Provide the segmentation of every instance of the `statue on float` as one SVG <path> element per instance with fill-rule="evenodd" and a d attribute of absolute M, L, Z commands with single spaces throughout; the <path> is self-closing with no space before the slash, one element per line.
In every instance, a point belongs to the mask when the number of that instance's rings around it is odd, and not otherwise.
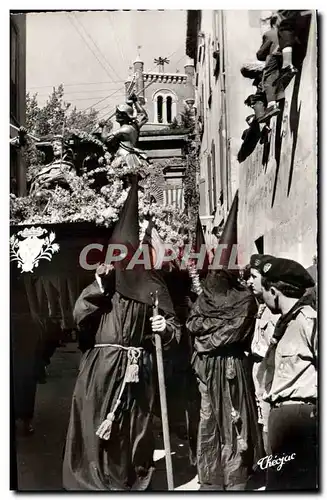
<path fill-rule="evenodd" d="M 73 152 L 65 141 L 63 135 L 55 135 L 52 140 L 52 149 L 54 158 L 52 162 L 44 166 L 33 178 L 30 189 L 30 194 L 35 194 L 43 190 L 53 189 L 57 185 L 70 190 L 67 174 L 71 172 L 75 172 L 75 169 L 73 161 Z"/>
<path fill-rule="evenodd" d="M 92 181 L 91 188 L 100 195 L 102 187 L 111 185 L 114 179 L 121 178 L 125 190 L 130 184 L 130 176 L 137 173 L 140 178 L 139 184 L 141 191 L 144 191 L 149 202 L 163 203 L 163 189 L 165 181 L 163 173 L 154 173 L 145 153 L 136 147 L 140 134 L 140 130 L 148 120 L 148 115 L 140 99 L 134 93 L 129 96 L 126 102 L 117 106 L 115 116 L 120 127 L 114 133 L 106 121 L 100 121 L 96 129 L 87 137 L 83 138 L 84 148 L 89 142 L 91 154 L 87 154 L 82 162 L 77 160 L 80 152 L 70 149 L 68 142 L 64 140 L 63 136 L 58 135 L 54 136 L 52 144 L 54 160 L 42 168 L 32 179 L 29 194 L 37 197 L 46 201 L 53 190 L 58 186 L 72 192 L 71 181 L 74 175 L 79 177 L 85 174 Z"/>
<path fill-rule="evenodd" d="M 163 188 L 165 181 L 163 173 L 155 172 L 155 182 L 149 180 L 154 176 L 151 166 L 144 151 L 137 148 L 136 145 L 139 139 L 141 128 L 148 122 L 148 115 L 142 103 L 143 98 L 139 98 L 133 92 L 125 103 L 117 106 L 115 116 L 120 128 L 113 133 L 106 133 L 104 128 L 101 137 L 111 155 L 110 170 L 123 179 L 125 187 L 130 186 L 130 175 L 136 173 L 140 176 L 139 186 L 142 190 L 146 190 L 149 201 L 153 201 L 161 204 L 163 203 Z"/>
<path fill-rule="evenodd" d="M 142 172 L 146 173 L 148 162 L 145 153 L 141 150 L 135 147 L 140 135 L 140 130 L 144 124 L 148 121 L 148 116 L 146 111 L 137 96 L 133 93 L 125 103 L 117 106 L 115 115 L 120 127 L 116 132 L 107 134 L 105 128 L 103 128 L 101 138 L 113 156 L 111 167 L 116 170 L 126 171 L 126 173 L 133 173 L 138 172 L 142 177 Z"/>

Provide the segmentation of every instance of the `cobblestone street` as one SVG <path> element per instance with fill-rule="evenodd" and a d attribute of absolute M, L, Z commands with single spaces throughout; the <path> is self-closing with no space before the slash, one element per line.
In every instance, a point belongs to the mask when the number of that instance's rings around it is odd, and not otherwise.
<path fill-rule="evenodd" d="M 77 374 L 80 354 L 75 343 L 71 343 L 57 350 L 52 359 L 48 372 L 48 380 L 46 384 L 38 385 L 36 400 L 34 425 L 35 433 L 28 437 L 17 436 L 18 487 L 19 491 L 62 491 L 62 480 L 61 473 L 63 449 L 65 440 L 72 394 Z M 175 488 L 179 490 L 195 490 L 199 488 L 197 481 L 195 468 L 189 465 L 188 454 L 188 444 L 184 441 L 180 441 L 172 434 L 172 454 Z M 167 491 L 165 467 L 165 454 L 159 429 L 156 433 L 157 437 L 157 448 L 154 455 L 156 470 L 153 480 L 153 491 Z"/>

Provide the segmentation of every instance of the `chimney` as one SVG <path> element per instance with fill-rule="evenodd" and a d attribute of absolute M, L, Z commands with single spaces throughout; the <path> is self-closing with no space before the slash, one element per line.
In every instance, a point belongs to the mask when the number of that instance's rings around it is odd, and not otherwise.
<path fill-rule="evenodd" d="M 135 81 L 131 86 L 133 79 L 132 72 L 133 68 L 131 67 L 129 67 L 129 74 L 125 82 L 125 94 L 127 99 L 134 88 L 135 84 Z"/>
<path fill-rule="evenodd" d="M 186 101 L 190 106 L 194 105 L 195 99 L 194 82 L 194 78 L 195 72 L 194 65 L 192 59 L 189 58 L 185 65 L 184 66 L 186 76 L 187 74 L 186 89 Z"/>
<path fill-rule="evenodd" d="M 144 81 L 143 77 L 144 67 L 144 63 L 141 59 L 139 54 L 133 64 L 133 68 L 135 76 L 135 85 L 134 89 L 136 94 L 139 96 L 144 98 Z"/>

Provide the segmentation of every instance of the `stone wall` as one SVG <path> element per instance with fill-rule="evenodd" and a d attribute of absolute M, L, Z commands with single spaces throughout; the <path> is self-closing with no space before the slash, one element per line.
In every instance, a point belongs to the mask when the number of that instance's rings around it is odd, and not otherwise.
<path fill-rule="evenodd" d="M 217 239 L 212 233 L 213 227 L 221 222 L 228 211 L 227 202 L 226 154 L 225 148 L 226 134 L 224 120 L 223 97 L 222 92 L 223 88 L 221 71 L 217 78 L 214 74 L 216 61 L 212 55 L 219 45 L 222 46 L 222 34 L 219 30 L 219 17 L 217 11 L 206 10 L 202 11 L 196 65 L 197 80 L 196 97 L 197 116 L 201 119 L 203 129 L 200 150 L 200 170 L 198 179 L 200 194 L 200 215 L 207 243 L 211 245 L 217 244 Z M 221 194 L 223 195 L 220 201 Z"/>
<path fill-rule="evenodd" d="M 258 238 L 263 237 L 264 252 L 297 260 L 307 267 L 311 265 L 313 257 L 316 253 L 317 223 L 317 71 L 316 37 L 317 35 L 316 20 L 313 14 L 311 21 L 306 58 L 303 64 L 302 73 L 292 80 L 285 93 L 285 108 L 281 118 L 273 118 L 271 125 L 273 129 L 270 142 L 269 160 L 266 166 L 262 164 L 263 146 L 258 144 L 255 152 L 243 163 L 239 167 L 239 213 L 238 222 L 239 240 L 242 246 L 241 255 L 243 263 L 247 262 L 250 255 L 257 250 L 255 242 Z"/>
<path fill-rule="evenodd" d="M 198 114 L 203 117 L 203 133 L 200 152 L 200 172 L 199 177 L 201 221 L 206 227 L 206 239 L 208 243 L 216 243 L 210 232 L 225 220 L 236 190 L 239 189 L 238 237 L 240 248 L 239 261 L 244 264 L 257 249 L 255 242 L 259 240 L 264 252 L 299 260 L 305 266 L 310 266 L 316 251 L 317 217 L 317 91 L 316 19 L 313 11 L 312 15 L 307 50 L 301 74 L 291 82 L 286 90 L 285 109 L 279 120 L 271 120 L 272 132 L 269 149 L 259 144 L 249 158 L 241 165 L 237 160 L 237 154 L 242 143 L 242 132 L 247 128 L 246 117 L 254 112 L 243 103 L 248 95 L 255 92 L 256 88 L 252 86 L 252 80 L 243 77 L 240 70 L 245 63 L 257 62 L 256 53 L 262 43 L 262 35 L 269 27 L 269 17 L 272 11 L 246 10 L 220 11 L 204 10 L 201 17 L 196 68 L 197 77 L 196 103 Z M 213 52 L 218 42 L 220 53 L 220 73 L 216 79 L 213 74 Z M 216 166 L 213 172 L 213 154 Z M 199 48 L 202 44 L 203 48 L 202 55 Z M 219 199 L 222 192 L 223 204 Z M 263 162 L 264 153 L 267 160 Z"/>

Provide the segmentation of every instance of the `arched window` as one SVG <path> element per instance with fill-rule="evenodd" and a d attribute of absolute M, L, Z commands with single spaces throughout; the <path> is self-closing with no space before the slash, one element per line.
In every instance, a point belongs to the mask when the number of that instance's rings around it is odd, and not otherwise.
<path fill-rule="evenodd" d="M 172 121 L 172 97 L 170 96 L 168 96 L 166 100 L 166 107 L 167 119 L 167 123 L 171 123 Z"/>
<path fill-rule="evenodd" d="M 158 123 L 162 123 L 163 121 L 163 97 L 159 95 L 157 98 L 157 119 Z"/>
<path fill-rule="evenodd" d="M 177 114 L 177 105 L 178 99 L 175 93 L 172 92 L 167 89 L 162 89 L 156 92 L 155 92 L 152 98 L 154 107 L 154 122 L 160 124 L 168 124 L 172 123 Z"/>

